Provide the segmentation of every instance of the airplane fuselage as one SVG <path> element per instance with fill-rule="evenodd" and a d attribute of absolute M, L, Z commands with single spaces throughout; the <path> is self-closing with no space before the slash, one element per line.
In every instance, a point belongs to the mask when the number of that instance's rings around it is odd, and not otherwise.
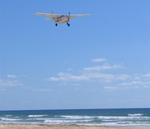
<path fill-rule="evenodd" d="M 59 14 L 49 13 L 43 13 L 39 12 L 35 14 L 38 16 L 43 16 L 53 20 L 54 21 L 56 26 L 58 26 L 58 24 L 67 24 L 65 25 L 70 26 L 70 22 L 69 24 L 70 20 L 71 20 L 76 17 L 86 16 L 88 14 L 75 14 L 71 15 L 69 11 L 68 15 Z"/>
<path fill-rule="evenodd" d="M 64 24 L 69 22 L 70 18 L 69 16 L 65 15 L 60 15 L 62 16 L 55 17 L 52 19 L 56 22 L 54 23 Z"/>

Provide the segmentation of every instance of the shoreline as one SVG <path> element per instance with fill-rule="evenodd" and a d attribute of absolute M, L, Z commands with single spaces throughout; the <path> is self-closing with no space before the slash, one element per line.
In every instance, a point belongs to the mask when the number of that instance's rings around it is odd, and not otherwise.
<path fill-rule="evenodd" d="M 1 123 L 0 125 L 0 129 L 150 129 L 150 125 L 133 125 L 119 126 L 111 125 L 113 126 L 109 125 L 111 126 L 103 125 L 79 125 L 71 124 L 73 125 L 59 124 L 18 124 L 14 123 L 14 124 Z"/>

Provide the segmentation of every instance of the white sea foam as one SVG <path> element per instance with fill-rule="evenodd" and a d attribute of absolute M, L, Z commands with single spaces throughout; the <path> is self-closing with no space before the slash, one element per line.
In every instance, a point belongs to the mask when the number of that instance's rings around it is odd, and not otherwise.
<path fill-rule="evenodd" d="M 70 119 L 92 119 L 96 117 L 94 116 L 85 116 L 73 115 L 62 115 L 59 117 Z"/>
<path fill-rule="evenodd" d="M 63 119 L 53 118 L 48 118 L 50 119 L 46 119 L 44 122 L 44 123 L 55 124 L 60 124 L 64 123 L 65 124 L 71 124 L 76 123 L 74 124 L 79 123 L 84 123 L 89 122 L 92 120 L 84 119 L 81 120 L 77 119 L 79 120 L 75 119 Z"/>
<path fill-rule="evenodd" d="M 143 120 L 141 119 L 147 120 L 145 119 L 150 120 L 150 117 L 146 116 L 97 116 L 98 119 L 105 120 Z"/>
<path fill-rule="evenodd" d="M 145 116 L 142 114 L 138 113 L 136 114 L 129 114 L 125 116 L 107 116 L 87 115 L 52 115 L 43 115 L 45 114 L 40 115 L 34 114 L 36 115 L 29 114 L 31 115 L 15 115 L 17 116 L 11 115 L 5 115 L 0 117 L 0 123 L 28 123 L 32 124 L 36 123 L 41 124 L 77 124 L 88 125 L 86 124 L 93 125 L 112 125 L 110 126 L 117 125 L 150 125 L 150 118 L 149 116 Z"/>
<path fill-rule="evenodd" d="M 10 118 L 2 117 L 1 116 L 0 121 L 17 121 L 21 119 Z"/>
<path fill-rule="evenodd" d="M 96 124 L 96 123 L 100 124 L 98 123 L 103 124 L 120 124 L 118 125 L 123 124 L 127 125 L 126 124 L 138 123 L 146 121 L 150 121 L 150 117 L 141 115 L 137 114 L 139 115 L 135 114 L 137 115 L 120 116 L 87 116 L 71 115 L 62 115 L 55 119 L 56 120 L 61 118 L 61 122 L 62 120 L 65 124 L 65 122 L 70 122 L 70 123 L 74 122 L 79 123 L 92 123 Z M 56 122 L 53 120 L 51 121 L 49 122 Z"/>
<path fill-rule="evenodd" d="M 28 115 L 29 118 L 33 118 L 40 117 L 46 117 L 48 115 Z"/>

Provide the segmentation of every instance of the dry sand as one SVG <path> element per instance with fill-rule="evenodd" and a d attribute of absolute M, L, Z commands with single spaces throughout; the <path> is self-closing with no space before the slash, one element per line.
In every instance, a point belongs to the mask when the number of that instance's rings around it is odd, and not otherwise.
<path fill-rule="evenodd" d="M 115 127 L 113 126 L 114 127 L 106 126 L 108 127 L 104 126 L 87 126 L 71 125 L 22 125 L 6 124 L 0 124 L 0 129 L 150 129 L 150 126 L 137 126 L 121 127 Z"/>

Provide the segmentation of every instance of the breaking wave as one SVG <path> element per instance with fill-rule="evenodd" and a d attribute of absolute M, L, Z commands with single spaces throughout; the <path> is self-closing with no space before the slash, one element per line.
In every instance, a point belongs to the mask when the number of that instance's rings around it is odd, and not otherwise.
<path fill-rule="evenodd" d="M 62 111 L 47 111 L 36 112 L 38 111 L 31 112 L 25 111 L 27 112 L 10 112 L 6 113 L 0 112 L 0 123 L 12 123 L 27 124 L 25 123 L 32 124 L 70 124 L 89 125 L 112 125 L 110 126 L 117 125 L 150 125 L 150 110 L 138 112 L 139 110 L 136 112 L 126 110 L 122 110 L 117 112 L 117 110 L 110 112 L 110 110 L 103 111 L 99 110 L 95 112 L 95 109 L 92 113 L 92 111 L 86 111 L 78 112 L 78 110 L 76 111 L 68 111 L 70 112 Z"/>
<path fill-rule="evenodd" d="M 28 115 L 29 118 L 35 118 L 42 117 L 46 117 L 48 115 Z"/>

